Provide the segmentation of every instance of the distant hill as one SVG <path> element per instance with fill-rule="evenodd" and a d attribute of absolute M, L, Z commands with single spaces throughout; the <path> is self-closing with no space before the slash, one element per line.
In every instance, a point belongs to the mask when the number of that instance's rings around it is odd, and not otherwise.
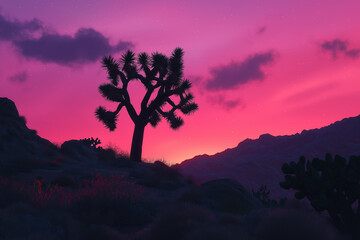
<path fill-rule="evenodd" d="M 203 182 L 224 177 L 236 179 L 244 186 L 250 190 L 253 188 L 257 189 L 262 185 L 267 185 L 271 190 L 271 196 L 276 198 L 289 195 L 288 191 L 284 190 L 279 187 L 279 182 L 283 180 L 284 176 L 281 171 L 281 167 L 284 162 L 297 161 L 302 155 L 309 159 L 316 157 L 323 158 L 326 153 L 337 154 L 347 157 L 353 155 L 360 155 L 360 115 L 356 117 L 347 118 L 320 129 L 304 130 L 300 134 L 281 136 L 273 136 L 269 134 L 263 134 L 256 140 L 247 139 L 239 143 L 237 147 L 223 151 L 214 155 L 201 155 L 185 161 L 176 166 L 183 175 L 190 176 L 195 180 L 199 182 Z"/>

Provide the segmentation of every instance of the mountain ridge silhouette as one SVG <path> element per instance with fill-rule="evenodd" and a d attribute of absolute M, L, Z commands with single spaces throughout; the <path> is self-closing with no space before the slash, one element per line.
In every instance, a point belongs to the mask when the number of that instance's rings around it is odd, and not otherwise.
<path fill-rule="evenodd" d="M 309 159 L 316 157 L 323 159 L 326 153 L 337 154 L 346 157 L 353 155 L 360 155 L 360 115 L 353 117 L 345 118 L 341 120 L 324 127 L 307 130 L 303 130 L 299 133 L 288 135 L 274 136 L 268 133 L 260 135 L 258 139 L 246 139 L 240 142 L 237 146 L 212 155 L 203 154 L 184 161 L 176 166 L 183 175 L 191 177 L 197 182 L 201 183 L 212 180 L 222 178 L 232 178 L 237 180 L 243 184 L 248 189 L 257 189 L 262 185 L 268 185 L 273 197 L 278 198 L 284 196 L 289 196 L 289 192 L 279 187 L 279 182 L 283 180 L 284 176 L 281 172 L 281 165 L 286 162 L 297 161 L 302 155 Z"/>

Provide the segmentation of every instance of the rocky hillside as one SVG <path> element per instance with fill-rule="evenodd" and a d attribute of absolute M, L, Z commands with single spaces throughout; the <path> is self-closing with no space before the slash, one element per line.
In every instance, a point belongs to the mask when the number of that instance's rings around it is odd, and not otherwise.
<path fill-rule="evenodd" d="M 284 162 L 297 161 L 302 155 L 309 159 L 316 157 L 323 158 L 326 153 L 337 154 L 347 157 L 353 155 L 360 155 L 360 116 L 341 120 L 323 128 L 303 131 L 294 135 L 278 136 L 273 136 L 269 134 L 265 134 L 254 140 L 247 139 L 238 144 L 235 148 L 229 149 L 211 156 L 207 155 L 196 156 L 192 159 L 187 160 L 176 166 L 183 175 L 190 176 L 198 182 L 203 182 L 224 177 L 236 179 L 240 182 L 248 189 L 257 189 L 263 184 L 267 184 L 272 193 L 272 196 L 276 198 L 283 196 L 288 196 L 289 192 L 281 189 L 278 183 L 283 180 L 283 175 L 281 172 L 281 167 Z"/>
<path fill-rule="evenodd" d="M 242 221 L 241 217 L 251 213 L 258 219 L 264 215 L 264 205 L 249 192 L 237 181 L 230 179 L 221 179 L 197 185 L 185 178 L 177 171 L 158 161 L 153 163 L 133 162 L 127 157 L 119 154 L 112 150 L 94 146 L 83 140 L 68 140 L 59 147 L 38 136 L 36 131 L 28 129 L 25 118 L 20 116 L 14 102 L 6 98 L 0 98 L 0 239 L 117 239 L 143 240 L 150 239 L 208 239 L 208 234 L 217 235 L 218 239 L 239 239 L 240 235 L 253 235 L 256 231 L 252 228 L 263 227 L 256 223 L 252 223 L 254 217 Z M 244 225 L 243 229 L 238 227 Z"/>

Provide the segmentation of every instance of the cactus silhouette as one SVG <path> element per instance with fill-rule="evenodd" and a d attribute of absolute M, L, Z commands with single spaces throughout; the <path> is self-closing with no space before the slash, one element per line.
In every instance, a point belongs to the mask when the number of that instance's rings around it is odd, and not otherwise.
<path fill-rule="evenodd" d="M 184 51 L 180 48 L 176 48 L 173 52 L 170 58 L 162 54 L 156 52 L 150 56 L 146 53 L 140 53 L 136 59 L 134 52 L 129 50 L 122 55 L 120 63 L 111 56 L 105 57 L 102 60 L 103 67 L 107 70 L 110 84 L 103 84 L 99 86 L 99 90 L 103 97 L 110 101 L 119 103 L 115 111 L 108 111 L 104 107 L 100 106 L 96 109 L 95 114 L 98 119 L 104 123 L 107 128 L 111 131 L 115 130 L 117 121 L 117 116 L 124 106 L 135 126 L 132 141 L 130 156 L 131 160 L 140 162 L 141 160 L 144 130 L 148 123 L 155 128 L 163 117 L 169 122 L 171 129 L 177 129 L 183 125 L 183 119 L 179 116 L 175 114 L 176 110 L 180 110 L 184 114 L 190 114 L 198 109 L 198 105 L 192 101 L 194 96 L 187 91 L 192 87 L 190 81 L 183 78 L 183 57 Z M 147 90 L 141 102 L 141 111 L 137 113 L 130 100 L 128 89 L 129 82 L 135 80 L 140 80 Z M 145 75 L 140 74 L 141 70 Z"/>
<path fill-rule="evenodd" d="M 281 182 L 280 186 L 285 189 L 296 189 L 295 198 L 300 199 L 307 198 L 315 210 L 319 212 L 326 210 L 337 227 L 344 231 L 352 233 L 354 239 L 359 239 L 360 207 L 360 156 L 350 156 L 348 163 L 346 159 L 338 155 L 333 158 L 330 154 L 326 154 L 325 161 L 315 157 L 312 161 L 307 161 L 303 156 L 299 159 L 298 163 L 294 162 L 286 163 L 282 165 L 282 171 L 285 175 L 285 181 Z M 354 210 L 354 203 L 357 203 L 357 211 Z"/>
<path fill-rule="evenodd" d="M 87 138 L 81 139 L 79 140 L 84 143 L 88 146 L 95 150 L 96 151 L 97 151 L 104 149 L 100 146 L 97 146 L 101 144 L 101 142 L 98 138 L 94 139 L 92 136 L 91 138 Z"/>

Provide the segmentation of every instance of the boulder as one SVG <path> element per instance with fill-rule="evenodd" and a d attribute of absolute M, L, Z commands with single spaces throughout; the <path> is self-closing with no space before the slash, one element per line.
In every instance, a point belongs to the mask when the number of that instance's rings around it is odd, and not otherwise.
<path fill-rule="evenodd" d="M 184 192 L 180 198 L 181 200 L 199 204 L 207 206 L 211 209 L 229 213 L 233 213 L 237 214 L 244 215 L 250 212 L 255 209 L 264 208 L 261 202 L 252 196 L 240 183 L 235 180 L 231 179 L 217 179 L 201 184 L 200 186 L 196 186 Z"/>
<path fill-rule="evenodd" d="M 61 152 L 65 154 L 82 162 L 95 162 L 97 159 L 97 153 L 90 147 L 86 145 L 86 144 L 79 140 L 68 140 L 70 141 L 65 141 L 61 146 Z"/>

